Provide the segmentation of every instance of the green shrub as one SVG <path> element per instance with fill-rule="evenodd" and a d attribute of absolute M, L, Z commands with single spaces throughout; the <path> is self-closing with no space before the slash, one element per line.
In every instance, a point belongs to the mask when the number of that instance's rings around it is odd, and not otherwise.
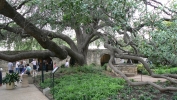
<path fill-rule="evenodd" d="M 105 74 L 89 73 L 76 73 L 78 74 L 65 75 L 59 78 L 60 79 L 55 79 L 55 88 L 54 86 L 55 96 L 56 100 L 98 100 L 108 98 L 111 96 L 116 95 L 119 90 L 123 88 L 125 82 L 123 79 L 119 78 L 113 78 L 109 76 L 103 75 Z M 48 82 L 50 82 L 49 80 L 45 80 L 45 81 L 41 86 L 46 87 L 44 86 L 51 84 Z M 53 88 L 50 90 L 53 91 Z"/>
<path fill-rule="evenodd" d="M 52 80 L 48 78 L 49 79 L 45 79 L 44 81 L 45 82 L 40 84 L 41 88 L 44 88 L 42 89 L 49 87 L 51 87 Z"/>
<path fill-rule="evenodd" d="M 169 68 L 168 66 L 168 69 L 163 67 L 161 68 L 153 69 L 154 73 L 159 74 L 176 74 L 177 72 L 177 68 Z"/>
<path fill-rule="evenodd" d="M 137 69 L 138 73 L 143 72 L 141 73 L 147 75 L 148 73 L 144 67 L 143 64 L 137 64 Z"/>
<path fill-rule="evenodd" d="M 76 100 L 86 98 L 91 98 L 92 100 L 96 100 L 105 98 L 116 94 L 119 89 L 123 88 L 124 80 L 122 79 L 118 79 L 109 77 L 104 75 L 89 73 L 86 74 L 82 73 L 84 74 L 79 75 L 81 74 L 68 75 L 65 76 L 60 79 L 59 83 L 55 83 L 59 85 L 54 88 L 57 90 L 54 90 L 58 93 L 59 97 L 57 95 L 55 96 L 61 99 L 69 99 Z M 63 94 L 61 96 L 61 93 L 65 93 Z"/>
<path fill-rule="evenodd" d="M 177 92 L 175 92 L 172 97 L 172 100 L 177 100 Z"/>
<path fill-rule="evenodd" d="M 137 70 L 140 71 L 144 70 L 145 69 L 143 65 L 144 64 L 137 64 Z"/>
<path fill-rule="evenodd" d="M 107 70 L 107 64 L 109 63 L 106 63 L 101 67 L 105 70 Z"/>
<path fill-rule="evenodd" d="M 101 67 L 99 66 L 95 66 L 91 64 L 92 65 L 88 65 L 73 67 L 65 68 L 61 68 L 59 71 L 59 73 L 71 74 L 72 73 L 77 73 L 81 72 L 86 73 L 98 73 L 103 71 Z"/>

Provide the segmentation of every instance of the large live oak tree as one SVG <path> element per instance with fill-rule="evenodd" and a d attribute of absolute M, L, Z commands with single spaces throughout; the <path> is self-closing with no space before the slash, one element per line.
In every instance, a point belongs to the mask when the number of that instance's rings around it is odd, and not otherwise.
<path fill-rule="evenodd" d="M 50 56 L 51 57 L 55 56 L 61 59 L 65 59 L 68 55 L 75 60 L 80 65 L 86 64 L 86 60 L 88 49 L 89 44 L 97 39 L 102 38 L 105 42 L 105 47 L 109 49 L 110 51 L 111 58 L 109 62 L 109 66 L 116 72 L 122 76 L 130 85 L 144 85 L 149 84 L 155 87 L 161 91 L 176 91 L 177 88 L 171 87 L 163 88 L 156 84 L 149 82 L 132 82 L 120 71 L 116 69 L 112 63 L 114 58 L 132 59 L 137 60 L 141 62 L 152 77 L 159 77 L 164 78 L 174 83 L 177 83 L 176 80 L 172 79 L 177 77 L 176 75 L 157 75 L 153 73 L 146 62 L 139 57 L 143 57 L 139 49 L 139 33 L 143 33 L 141 29 L 146 26 L 146 28 L 151 29 L 156 28 L 156 22 L 167 20 L 168 19 L 160 18 L 153 13 L 148 12 L 147 5 L 153 6 L 155 8 L 159 8 L 152 3 L 145 0 L 134 0 L 130 1 L 122 0 L 97 0 L 93 1 L 81 0 L 48 0 L 44 1 L 32 0 L 26 0 L 22 2 L 17 6 L 13 6 L 9 4 L 6 0 L 0 0 L 0 14 L 10 19 L 7 23 L 3 22 L 0 25 L 1 30 L 5 30 L 11 33 L 16 34 L 21 34 L 22 37 L 34 37 L 36 40 L 47 51 L 38 51 L 24 52 L 13 55 L 11 55 L 0 53 L 0 59 L 9 61 L 13 61 L 26 58 L 33 58 Z M 69 27 L 75 31 L 76 41 L 75 41 L 67 35 L 61 33 L 66 27 Z M 63 45 L 59 45 L 52 39 L 59 38 L 64 41 L 69 45 L 67 46 Z M 123 36 L 122 41 L 117 40 L 116 34 L 122 34 Z M 24 14 L 17 11 L 24 6 L 28 6 L 21 12 L 27 10 Z M 160 10 L 168 14 L 169 14 L 165 9 Z M 25 16 L 27 12 L 30 15 L 30 14 L 34 16 Z M 124 47 L 132 48 L 128 51 Z M 48 24 L 53 30 L 46 27 Z M 177 13 L 171 10 L 169 12 Z M 11 23 L 16 24 L 14 27 Z M 161 3 L 151 0 L 152 1 L 161 4 Z M 140 14 L 137 18 L 136 14 Z M 34 8 L 29 7 L 33 6 Z"/>
<path fill-rule="evenodd" d="M 35 38 L 38 43 L 45 49 L 49 50 L 44 52 L 37 51 L 33 51 L 33 57 L 38 57 L 55 56 L 61 59 L 65 59 L 69 55 L 73 59 L 75 59 L 78 64 L 82 65 L 87 63 L 86 59 L 88 50 L 88 47 L 90 43 L 100 38 L 100 34 L 105 31 L 106 28 L 109 27 L 113 28 L 121 34 L 125 34 L 120 31 L 124 26 L 128 28 L 126 29 L 131 32 L 136 31 L 142 28 L 145 25 L 143 24 L 138 25 L 133 28 L 128 25 L 126 25 L 126 21 L 131 22 L 126 18 L 131 18 L 131 14 L 135 13 L 136 9 L 135 1 L 125 2 L 127 1 L 116 1 L 112 0 L 108 1 L 104 0 L 89 1 L 81 0 L 64 0 L 59 1 L 55 0 L 44 1 L 30 0 L 26 0 L 22 1 L 17 5 L 13 6 L 5 0 L 1 0 L 1 7 L 0 12 L 8 21 L 4 21 L 0 26 L 1 30 L 7 30 L 2 34 L 10 34 L 10 36 L 14 34 L 19 35 L 23 38 L 27 38 L 31 37 Z M 26 55 L 24 51 L 22 54 L 11 55 L 1 54 L 0 59 L 11 61 L 32 57 L 32 56 L 27 54 Z M 69 36 L 61 33 L 69 27 L 75 31 L 76 41 L 75 41 Z M 66 42 L 69 46 L 62 45 L 58 45 L 53 39 L 58 38 Z M 142 1 L 136 1 L 139 3 Z M 102 31 L 98 30 L 102 29 Z"/>

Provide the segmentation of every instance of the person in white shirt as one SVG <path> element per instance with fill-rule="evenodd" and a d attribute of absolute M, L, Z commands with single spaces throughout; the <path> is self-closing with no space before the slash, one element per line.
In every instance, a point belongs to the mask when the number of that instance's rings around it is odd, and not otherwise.
<path fill-rule="evenodd" d="M 37 75 L 37 70 L 36 72 L 37 68 L 37 62 L 34 58 L 32 62 L 31 62 L 33 65 L 33 76 Z"/>
<path fill-rule="evenodd" d="M 69 64 L 68 60 L 66 60 L 65 67 L 69 67 Z"/>
<path fill-rule="evenodd" d="M 15 70 L 17 74 L 18 72 L 19 74 L 19 66 L 20 62 L 18 61 L 16 61 L 15 69 L 16 68 Z"/>

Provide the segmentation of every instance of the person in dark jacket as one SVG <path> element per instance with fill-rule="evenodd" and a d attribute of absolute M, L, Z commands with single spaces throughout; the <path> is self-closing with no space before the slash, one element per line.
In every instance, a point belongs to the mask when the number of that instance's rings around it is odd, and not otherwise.
<path fill-rule="evenodd" d="M 2 86 L 2 68 L 0 68 L 0 86 Z"/>

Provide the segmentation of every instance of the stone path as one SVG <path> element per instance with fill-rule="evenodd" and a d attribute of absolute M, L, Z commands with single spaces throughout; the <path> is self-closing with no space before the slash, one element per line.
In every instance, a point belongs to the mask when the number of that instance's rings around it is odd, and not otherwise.
<path fill-rule="evenodd" d="M 2 85 L 0 88 L 0 100 L 49 100 L 42 92 L 38 90 L 34 84 L 29 84 L 29 87 L 23 88 L 21 87 L 21 83 L 16 83 L 17 87 L 15 89 L 11 90 L 6 90 L 6 85 Z M 3 72 L 3 76 L 5 76 L 5 72 Z"/>
<path fill-rule="evenodd" d="M 154 78 L 150 76 L 146 75 L 137 75 L 132 77 L 127 77 L 130 79 L 134 79 L 136 81 L 146 81 L 155 82 L 159 81 L 163 82 L 167 80 L 163 78 Z"/>

